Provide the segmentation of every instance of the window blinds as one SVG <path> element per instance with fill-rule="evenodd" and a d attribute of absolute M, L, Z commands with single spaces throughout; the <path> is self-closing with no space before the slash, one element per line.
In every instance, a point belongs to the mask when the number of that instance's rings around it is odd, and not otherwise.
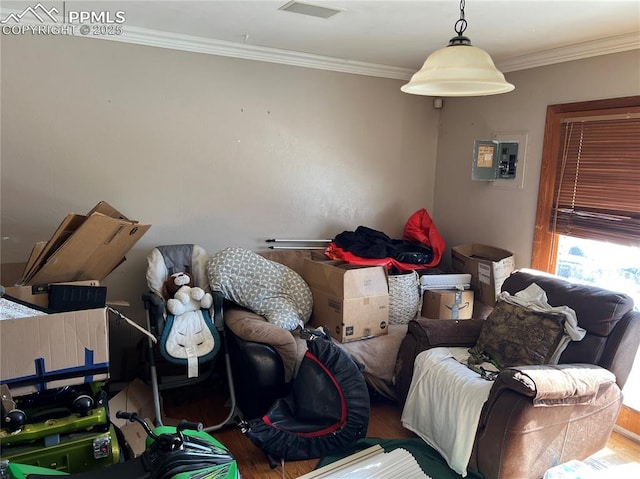
<path fill-rule="evenodd" d="M 550 232 L 555 233 L 640 247 L 640 117 L 636 115 L 596 117 L 565 119 L 562 126 L 560 155 L 557 164 L 553 206 L 550 217 Z"/>

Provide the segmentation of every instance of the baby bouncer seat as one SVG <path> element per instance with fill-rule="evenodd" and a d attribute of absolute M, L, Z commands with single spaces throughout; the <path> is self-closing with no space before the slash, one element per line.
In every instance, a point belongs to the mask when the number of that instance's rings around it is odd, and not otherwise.
<path fill-rule="evenodd" d="M 227 418 L 219 424 L 206 427 L 206 431 L 217 430 L 237 420 L 238 415 L 229 356 L 226 346 L 221 300 L 214 301 L 209 288 L 206 272 L 206 265 L 209 255 L 203 247 L 193 244 L 174 244 L 155 247 L 147 257 L 148 266 L 146 276 L 149 289 L 142 297 L 147 314 L 147 328 L 157 341 L 157 346 L 152 338 L 148 338 L 148 351 L 149 373 L 154 399 L 156 425 L 162 425 L 160 402 L 160 391 L 199 383 L 211 378 L 216 370 L 216 361 L 219 351 L 224 351 L 226 375 L 229 389 L 231 410 Z M 180 273 L 179 283 L 192 279 L 191 283 L 182 287 L 171 297 L 167 290 L 168 280 Z"/>

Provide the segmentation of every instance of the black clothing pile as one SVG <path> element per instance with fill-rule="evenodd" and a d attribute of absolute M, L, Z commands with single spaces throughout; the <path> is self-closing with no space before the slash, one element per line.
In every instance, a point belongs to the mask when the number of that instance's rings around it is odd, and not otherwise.
<path fill-rule="evenodd" d="M 333 241 L 335 245 L 360 257 L 365 258 L 392 258 L 402 263 L 417 264 L 429 264 L 433 259 L 433 249 L 420 243 L 404 240 L 392 239 L 384 233 L 364 226 L 358 226 L 355 231 L 345 231 L 337 235 Z"/>

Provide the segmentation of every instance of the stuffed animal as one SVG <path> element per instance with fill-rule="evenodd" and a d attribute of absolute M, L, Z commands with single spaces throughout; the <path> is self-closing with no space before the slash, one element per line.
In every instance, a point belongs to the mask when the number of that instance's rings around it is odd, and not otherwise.
<path fill-rule="evenodd" d="M 211 307 L 213 303 L 212 295 L 207 293 L 200 287 L 193 286 L 193 277 L 188 273 L 175 273 L 169 277 L 165 283 L 165 290 L 169 299 L 167 301 L 167 310 L 176 317 L 188 311 L 196 311 L 200 309 L 207 309 Z"/>
<path fill-rule="evenodd" d="M 193 287 L 194 283 L 193 276 L 189 273 L 185 272 L 181 272 L 170 275 L 165 281 L 163 285 L 163 291 L 165 300 L 172 298 L 182 286 L 189 286 Z"/>

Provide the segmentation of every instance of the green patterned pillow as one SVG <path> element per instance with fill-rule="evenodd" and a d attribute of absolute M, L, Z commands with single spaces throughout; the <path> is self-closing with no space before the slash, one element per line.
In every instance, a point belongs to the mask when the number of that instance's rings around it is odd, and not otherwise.
<path fill-rule="evenodd" d="M 564 334 L 564 326 L 565 318 L 564 314 L 558 313 L 536 311 L 528 308 L 503 301 L 499 301 L 484 323 L 475 346 L 470 349 L 471 356 L 470 361 L 478 360 L 486 355 L 501 369 L 513 366 L 549 364 Z"/>

